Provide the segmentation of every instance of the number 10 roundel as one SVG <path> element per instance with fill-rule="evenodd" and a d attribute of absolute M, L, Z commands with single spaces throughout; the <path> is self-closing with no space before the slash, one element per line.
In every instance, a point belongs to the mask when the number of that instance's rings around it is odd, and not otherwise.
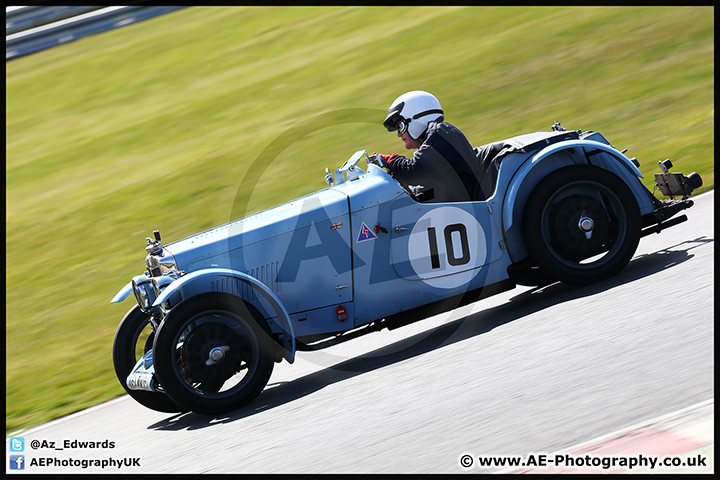
<path fill-rule="evenodd" d="M 425 213 L 414 225 L 408 241 L 408 256 L 413 270 L 425 283 L 438 288 L 456 288 L 468 283 L 480 270 L 476 267 L 484 266 L 487 254 L 485 233 L 480 224 L 472 214 L 460 208 L 454 207 L 441 207 Z"/>

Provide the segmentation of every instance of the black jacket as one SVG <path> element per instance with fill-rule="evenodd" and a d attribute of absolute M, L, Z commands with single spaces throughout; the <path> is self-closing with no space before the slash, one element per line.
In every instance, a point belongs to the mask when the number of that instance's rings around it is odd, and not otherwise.
<path fill-rule="evenodd" d="M 411 158 L 397 155 L 386 165 L 398 181 L 407 186 L 423 185 L 424 189 L 420 201 L 445 202 L 476 201 L 484 199 L 478 180 L 480 167 L 476 153 L 462 132 L 456 127 L 448 123 L 430 123 L 424 141 Z"/>

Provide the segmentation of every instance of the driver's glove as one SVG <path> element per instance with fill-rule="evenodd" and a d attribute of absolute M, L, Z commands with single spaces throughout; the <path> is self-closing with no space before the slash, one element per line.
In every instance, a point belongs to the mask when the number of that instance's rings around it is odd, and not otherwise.
<path fill-rule="evenodd" d="M 390 154 L 390 155 L 375 153 L 373 153 L 371 157 L 372 158 L 381 158 L 383 163 L 387 164 L 391 163 L 398 155 L 397 153 Z M 384 165 L 379 165 L 382 166 Z"/>

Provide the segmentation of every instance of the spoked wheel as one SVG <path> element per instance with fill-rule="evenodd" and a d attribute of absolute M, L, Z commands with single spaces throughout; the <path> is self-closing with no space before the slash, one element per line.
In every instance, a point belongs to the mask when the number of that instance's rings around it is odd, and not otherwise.
<path fill-rule="evenodd" d="M 122 386 L 133 399 L 148 408 L 158 411 L 172 413 L 186 411 L 163 393 L 146 391 L 132 390 L 127 387 L 126 380 L 136 364 L 152 347 L 155 334 L 152 330 L 149 315 L 142 312 L 136 304 L 125 316 L 117 328 L 113 343 L 113 362 L 116 374 Z"/>
<path fill-rule="evenodd" d="M 591 165 L 575 165 L 560 169 L 550 175 L 538 185 L 529 197 L 523 219 L 524 237 L 528 251 L 539 267 L 565 283 L 584 285 L 605 279 L 617 273 L 626 266 L 636 251 L 640 236 L 640 213 L 636 199 L 624 181 L 609 171 Z"/>
<path fill-rule="evenodd" d="M 241 300 L 224 294 L 207 294 L 185 301 L 172 309 L 159 328 L 153 346 L 155 371 L 160 384 L 173 401 L 193 412 L 214 415 L 236 409 L 250 402 L 263 390 L 271 375 L 274 363 L 274 343 L 270 338 L 266 323 L 255 308 Z"/>

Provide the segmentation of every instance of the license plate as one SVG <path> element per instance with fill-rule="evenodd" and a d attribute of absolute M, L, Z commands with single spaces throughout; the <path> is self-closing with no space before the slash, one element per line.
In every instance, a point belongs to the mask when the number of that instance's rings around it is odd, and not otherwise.
<path fill-rule="evenodd" d="M 138 361 L 133 370 L 128 376 L 126 380 L 126 384 L 130 390 L 134 390 L 155 391 L 154 384 L 154 367 L 152 363 L 152 351 L 149 351 Z"/>
<path fill-rule="evenodd" d="M 154 387 L 153 372 L 134 372 L 129 375 L 126 382 L 128 387 L 132 390 L 136 390 L 155 391 Z"/>

